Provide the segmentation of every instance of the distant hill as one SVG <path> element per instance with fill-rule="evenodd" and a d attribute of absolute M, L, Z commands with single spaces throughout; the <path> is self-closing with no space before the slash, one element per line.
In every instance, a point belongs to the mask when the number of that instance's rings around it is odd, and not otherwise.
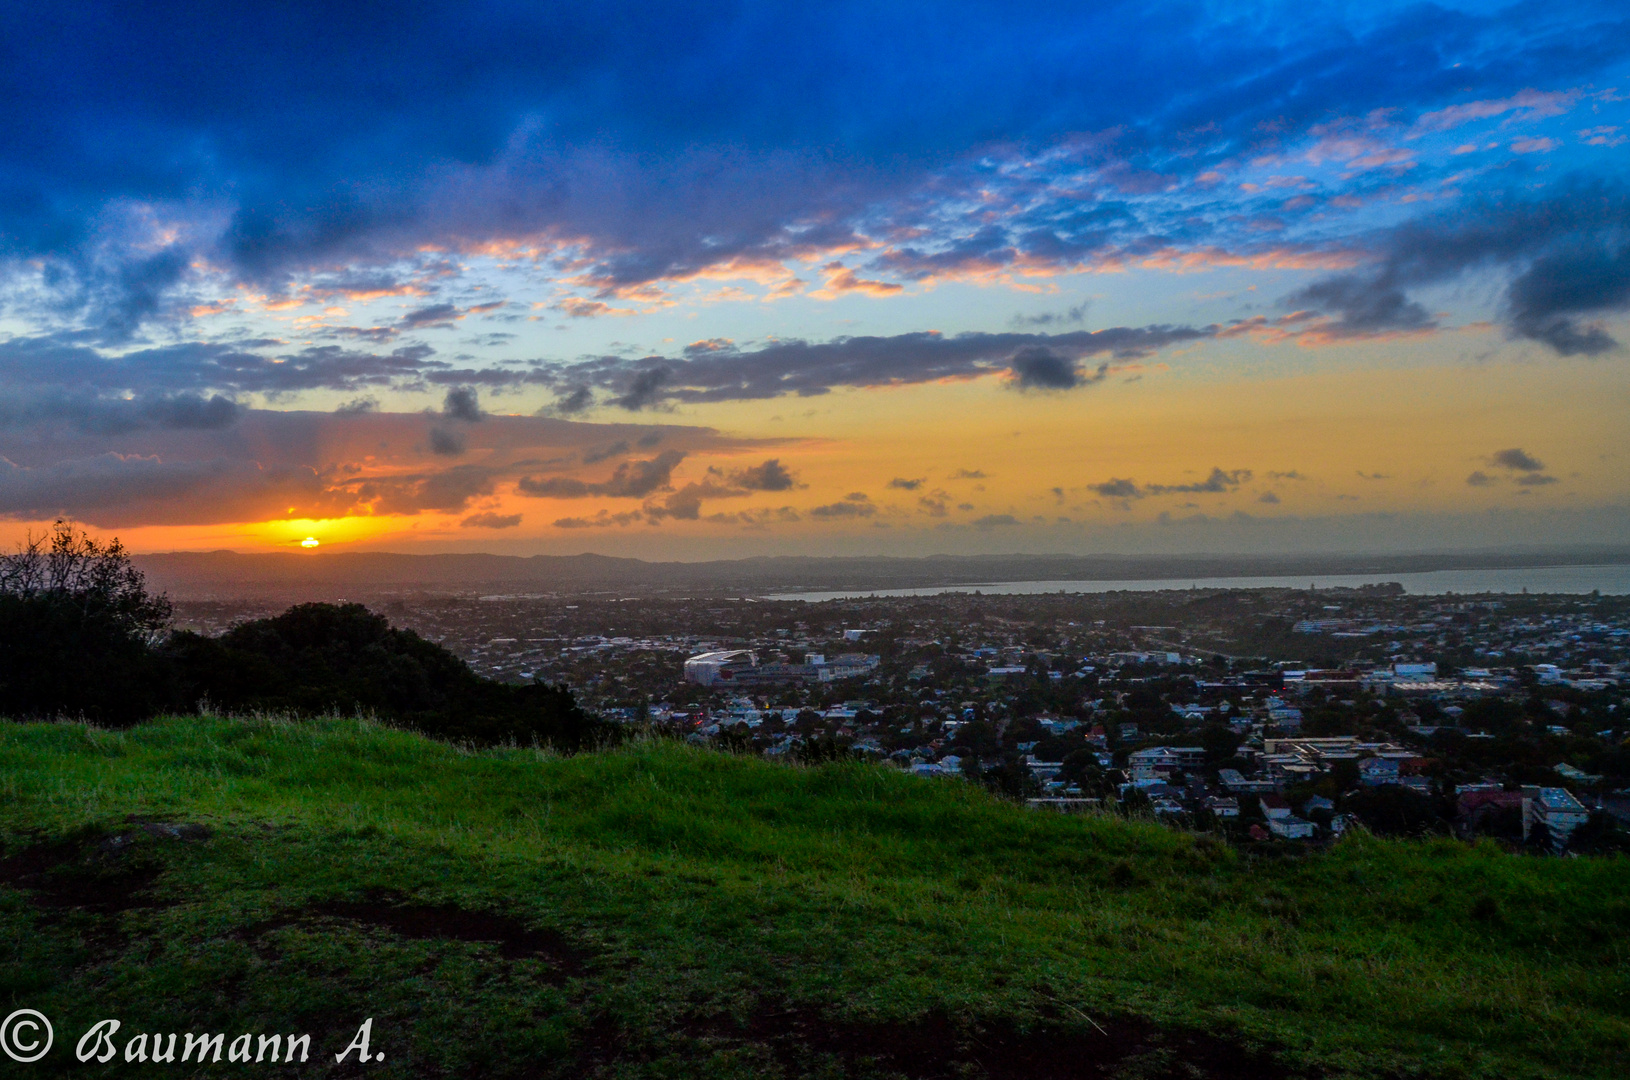
<path fill-rule="evenodd" d="M 375 552 L 180 552 L 137 556 L 135 560 L 153 586 L 181 598 L 214 595 L 277 594 L 306 599 L 331 599 L 337 591 L 359 593 L 407 590 L 442 592 L 515 591 L 767 592 L 801 590 L 880 589 L 1035 580 L 1174 580 L 1226 576 L 1399 573 L 1459 569 L 1630 563 L 1630 548 L 1571 548 L 1506 552 L 1455 552 L 1373 555 L 1010 555 L 899 557 L 772 557 L 694 562 L 656 562 L 591 554 L 522 557 L 487 554 L 410 554 Z"/>

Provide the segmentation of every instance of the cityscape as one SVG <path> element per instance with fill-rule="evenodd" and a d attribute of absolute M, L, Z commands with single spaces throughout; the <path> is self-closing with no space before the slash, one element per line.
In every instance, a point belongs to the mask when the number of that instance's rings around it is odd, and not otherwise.
<path fill-rule="evenodd" d="M 564 684 L 592 711 L 614 721 L 773 760 L 814 762 L 842 756 L 885 762 L 918 775 L 976 783 L 1041 810 L 1134 812 L 1247 841 L 1331 842 L 1353 823 L 1404 836 L 1434 831 L 1547 853 L 1624 847 L 1630 799 L 1630 598 L 1594 595 L 1408 596 L 1396 585 L 1353 589 L 1189 590 L 1012 596 L 966 593 L 804 602 L 748 596 L 674 597 L 412 595 L 375 598 L 391 621 L 451 650 L 489 679 Z M 215 632 L 274 607 L 193 601 L 178 605 L 178 622 Z"/>

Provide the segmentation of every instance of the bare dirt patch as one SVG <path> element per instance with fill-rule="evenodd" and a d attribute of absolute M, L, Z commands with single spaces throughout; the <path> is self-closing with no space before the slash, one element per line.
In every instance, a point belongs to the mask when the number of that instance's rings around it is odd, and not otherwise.
<path fill-rule="evenodd" d="M 545 961 L 560 980 L 583 975 L 591 954 L 556 930 L 536 927 L 513 915 L 466 909 L 451 903 L 434 905 L 417 903 L 392 892 L 375 891 L 362 900 L 328 900 L 285 913 L 247 929 L 243 936 L 253 938 L 283 926 L 327 920 L 339 920 L 385 931 L 410 940 L 455 941 L 496 946 L 500 956 L 507 960 L 539 959 Z"/>
<path fill-rule="evenodd" d="M 1103 1018 L 1078 1025 L 1053 1019 L 1022 1028 L 1010 1020 L 962 1020 L 934 1013 L 909 1021 L 858 1021 L 835 1018 L 810 1007 L 764 1007 L 743 1022 L 727 1016 L 688 1018 L 673 1035 L 697 1054 L 756 1049 L 776 1062 L 784 1076 L 904 1077 L 913 1080 L 1147 1080 L 1288 1080 L 1316 1075 L 1287 1066 L 1266 1051 L 1245 1046 L 1235 1040 L 1192 1029 L 1164 1027 L 1139 1018 Z M 613 1025 L 601 1022 L 581 1031 L 578 1064 L 586 1075 L 611 1074 L 620 1063 L 650 1056 L 622 1036 Z"/>

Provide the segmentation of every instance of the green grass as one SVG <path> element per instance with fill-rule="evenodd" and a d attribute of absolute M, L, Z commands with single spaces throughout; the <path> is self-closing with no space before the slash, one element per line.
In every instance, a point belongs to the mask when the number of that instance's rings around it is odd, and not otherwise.
<path fill-rule="evenodd" d="M 655 740 L 569 759 L 515 749 L 470 753 L 366 722 L 179 718 L 116 733 L 67 724 L 0 724 L 0 1010 L 38 1008 L 58 1025 L 58 1048 L 26 1075 L 127 1075 L 132 1066 L 77 1064 L 70 1045 L 94 1019 L 120 1017 L 124 1032 L 313 1032 L 315 1071 L 372 1015 L 377 1076 L 715 1076 L 1000 1073 L 1014 1046 L 1046 1046 L 1101 1062 L 1079 1075 L 1179 1075 L 1210 1032 L 1295 1072 L 1441 1076 L 1619 1076 L 1630 1049 L 1630 861 L 1509 857 L 1491 846 L 1349 838 L 1330 852 L 1300 859 L 1246 860 L 1224 846 L 1146 823 L 1037 813 L 996 801 L 971 787 L 853 763 L 796 769 Z M 132 821 L 207 824 L 208 838 L 170 838 Z M 1197 1064 L 1203 1075 L 1250 1075 L 1256 1066 Z"/>

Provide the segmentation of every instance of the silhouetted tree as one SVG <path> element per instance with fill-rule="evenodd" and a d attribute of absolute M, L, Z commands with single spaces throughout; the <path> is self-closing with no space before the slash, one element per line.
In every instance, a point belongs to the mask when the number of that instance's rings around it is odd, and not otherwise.
<path fill-rule="evenodd" d="M 121 725 L 141 721 L 163 707 L 170 697 L 164 667 L 155 661 L 148 646 L 168 625 L 172 609 L 167 597 L 148 594 L 143 577 L 119 541 L 100 542 L 61 519 L 46 537 L 29 537 L 16 553 L 0 557 L 0 714 L 16 718 L 62 716 L 81 717 L 99 723 Z"/>

